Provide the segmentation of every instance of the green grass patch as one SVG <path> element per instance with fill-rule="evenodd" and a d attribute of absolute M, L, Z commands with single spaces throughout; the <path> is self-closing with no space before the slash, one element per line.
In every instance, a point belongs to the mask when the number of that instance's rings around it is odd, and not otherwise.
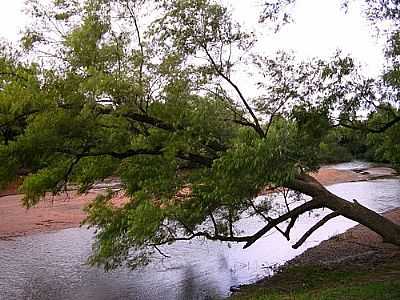
<path fill-rule="evenodd" d="M 237 299 L 271 300 L 308 300 L 312 299 L 319 300 L 392 300 L 390 299 L 396 300 L 400 299 L 400 281 L 393 283 L 389 282 L 373 283 L 369 283 L 361 285 L 333 288 L 324 288 L 308 291 L 301 291 L 285 293 L 277 292 L 268 293 L 268 291 L 259 291 L 256 293 L 243 297 L 238 297 Z"/>
<path fill-rule="evenodd" d="M 400 262 L 384 263 L 373 267 L 353 266 L 337 266 L 328 268 L 320 267 L 289 267 L 276 275 L 262 283 L 244 288 L 243 291 L 231 297 L 237 300 L 247 299 L 262 300 L 348 300 L 396 300 L 400 299 Z"/>

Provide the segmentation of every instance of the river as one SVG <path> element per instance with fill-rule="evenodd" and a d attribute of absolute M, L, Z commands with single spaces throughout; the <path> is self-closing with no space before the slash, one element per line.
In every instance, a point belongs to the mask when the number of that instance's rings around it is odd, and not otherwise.
<path fill-rule="evenodd" d="M 344 218 L 335 218 L 317 231 L 310 238 L 301 248 L 294 250 L 286 240 L 277 232 L 264 237 L 247 250 L 243 250 L 240 245 L 199 240 L 178 243 L 163 249 L 171 258 L 160 257 L 146 267 L 134 271 L 122 268 L 106 274 L 102 269 L 89 267 L 84 264 L 91 250 L 91 242 L 93 238 L 93 232 L 84 228 L 67 229 L 51 233 L 31 235 L 17 238 L 11 241 L 0 241 L 0 300 L 24 299 L 35 300 L 69 300 L 153 299 L 223 299 L 229 295 L 231 286 L 253 282 L 271 274 L 274 266 L 281 264 L 330 237 L 343 232 L 356 224 Z M 400 185 L 398 179 L 383 179 L 371 181 L 337 184 L 329 187 L 332 192 L 349 200 L 356 199 L 368 207 L 378 212 L 383 212 L 400 206 Z M 293 242 L 319 219 L 329 212 L 321 209 L 311 217 L 303 216 L 292 231 Z M 248 231 L 253 232 L 262 225 L 261 221 L 254 219 L 246 219 L 240 225 Z M 366 166 L 362 163 L 336 165 L 337 169 L 349 169 Z"/>

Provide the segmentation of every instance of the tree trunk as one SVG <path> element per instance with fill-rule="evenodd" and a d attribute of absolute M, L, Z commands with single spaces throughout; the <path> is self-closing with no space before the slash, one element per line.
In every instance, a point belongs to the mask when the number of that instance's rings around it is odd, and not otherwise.
<path fill-rule="evenodd" d="M 400 225 L 393 222 L 379 214 L 371 210 L 360 204 L 355 199 L 353 203 L 331 193 L 316 180 L 312 177 L 306 174 L 302 174 L 296 178 L 292 184 L 288 186 L 290 188 L 312 197 L 315 200 L 321 201 L 322 205 L 347 218 L 355 221 L 367 227 L 381 236 L 382 236 L 384 242 L 394 244 L 400 247 Z"/>

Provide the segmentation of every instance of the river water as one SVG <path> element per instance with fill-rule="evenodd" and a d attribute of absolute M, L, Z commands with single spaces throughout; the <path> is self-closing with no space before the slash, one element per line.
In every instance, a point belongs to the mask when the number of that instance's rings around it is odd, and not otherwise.
<path fill-rule="evenodd" d="M 0 241 L 0 300 L 23 299 L 48 300 L 72 300 L 151 299 L 219 299 L 227 297 L 231 286 L 253 282 L 271 274 L 273 266 L 281 264 L 330 237 L 343 232 L 356 223 L 342 218 L 335 218 L 314 233 L 302 247 L 296 250 L 292 249 L 287 241 L 278 233 L 273 233 L 261 239 L 248 249 L 243 250 L 240 245 L 198 240 L 190 242 L 180 242 L 163 249 L 171 258 L 160 257 L 151 264 L 141 269 L 132 271 L 124 268 L 108 273 L 98 268 L 91 268 L 84 264 L 90 252 L 93 232 L 83 228 L 62 230 L 54 233 L 38 234 L 17 238 L 12 241 Z M 349 200 L 356 199 L 361 203 L 378 212 L 383 212 L 400 206 L 400 186 L 398 178 L 362 182 L 337 184 L 329 187 L 332 192 Z M 319 210 L 311 217 L 303 216 L 293 230 L 292 237 L 294 241 L 318 220 L 330 211 Z M 246 219 L 239 225 L 252 233 L 262 226 L 263 222 L 253 219 Z M 355 164 L 337 165 L 342 169 L 353 169 Z"/>

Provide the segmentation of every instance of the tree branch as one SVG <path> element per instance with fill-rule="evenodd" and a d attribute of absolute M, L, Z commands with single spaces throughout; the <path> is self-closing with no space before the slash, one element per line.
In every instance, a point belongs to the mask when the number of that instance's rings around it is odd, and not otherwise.
<path fill-rule="evenodd" d="M 342 126 L 346 128 L 357 130 L 363 130 L 372 133 L 382 133 L 389 129 L 395 125 L 400 122 L 400 116 L 396 116 L 390 121 L 386 123 L 379 127 L 375 128 L 369 128 L 367 124 L 364 126 L 359 126 L 351 124 L 347 124 L 343 122 L 339 122 L 338 126 Z"/>
<path fill-rule="evenodd" d="M 175 237 L 168 239 L 156 244 L 158 246 L 164 245 L 167 244 L 178 241 L 189 241 L 197 237 L 203 237 L 209 240 L 216 241 L 230 242 L 234 242 L 241 243 L 249 241 L 251 237 L 249 236 L 225 236 L 217 234 L 213 235 L 207 232 L 198 232 L 194 233 L 187 237 Z"/>
<path fill-rule="evenodd" d="M 152 245 L 157 251 L 160 255 L 166 258 L 170 258 L 170 256 L 166 254 L 162 251 L 160 251 L 162 250 L 158 248 L 158 245 Z"/>
<path fill-rule="evenodd" d="M 219 233 L 218 230 L 217 222 L 216 221 L 211 211 L 210 213 L 210 217 L 214 227 L 214 231 L 216 235 Z"/>
<path fill-rule="evenodd" d="M 310 201 L 303 204 L 302 205 L 295 208 L 289 212 L 275 219 L 271 219 L 271 221 L 264 227 L 252 236 L 251 237 L 247 242 L 243 248 L 245 249 L 249 247 L 253 244 L 265 234 L 277 225 L 291 218 L 296 217 L 306 212 L 314 209 L 321 208 L 323 207 L 322 203 L 318 200 L 314 199 Z"/>
<path fill-rule="evenodd" d="M 35 109 L 27 112 L 25 112 L 19 115 L 14 117 L 13 119 L 1 124 L 0 123 L 0 128 L 6 127 L 11 125 L 15 123 L 16 121 L 27 118 L 28 117 L 31 115 L 39 112 L 39 110 Z"/>
<path fill-rule="evenodd" d="M 252 127 L 255 131 L 258 131 L 257 126 L 253 123 L 249 122 L 249 121 L 244 119 L 242 120 L 232 119 L 234 120 L 228 119 L 223 120 L 226 121 L 230 121 L 234 123 L 248 127 Z"/>
<path fill-rule="evenodd" d="M 104 151 L 106 152 L 85 152 L 81 153 L 69 150 L 63 149 L 57 149 L 56 152 L 72 155 L 81 158 L 87 157 L 108 156 L 106 155 L 111 156 L 118 159 L 123 159 L 138 155 L 161 155 L 163 152 L 159 149 L 134 149 L 136 150 L 131 149 L 124 152 Z"/>
<path fill-rule="evenodd" d="M 122 115 L 132 120 L 150 125 L 151 125 L 157 128 L 172 132 L 178 130 L 173 125 L 166 123 L 165 122 L 161 120 L 147 115 L 136 113 L 125 113 Z"/>
<path fill-rule="evenodd" d="M 291 230 L 294 226 L 297 220 L 298 216 L 293 216 L 290 221 L 287 227 L 285 233 L 285 237 L 288 239 L 286 240 L 290 240 L 290 234 Z"/>
<path fill-rule="evenodd" d="M 270 222 L 274 220 L 270 217 L 266 215 L 256 207 L 252 200 L 249 200 L 249 202 L 254 211 L 259 215 L 260 215 L 265 221 Z M 284 231 L 282 230 L 276 225 L 277 226 L 274 226 L 276 230 L 282 234 L 285 237 L 289 240 L 289 239 Z"/>
<path fill-rule="evenodd" d="M 305 233 L 297 243 L 292 246 L 293 249 L 298 249 L 311 235 L 314 232 L 319 228 L 321 227 L 330 220 L 336 217 L 342 215 L 338 212 L 334 212 L 326 216 L 318 222 Z"/>
<path fill-rule="evenodd" d="M 139 83 L 142 88 L 143 86 L 143 78 L 144 58 L 144 48 L 139 27 L 137 18 L 131 7 L 129 5 L 129 1 L 127 1 L 126 5 L 129 12 L 133 21 L 138 41 L 138 44 L 140 49 L 141 59 L 140 57 L 139 76 Z M 142 104 L 143 97 L 141 97 L 140 106 L 141 111 L 145 111 L 142 106 L 143 102 Z"/>
<path fill-rule="evenodd" d="M 202 46 L 202 47 L 214 68 L 217 73 L 230 85 L 233 87 L 233 88 L 237 93 L 242 102 L 245 106 L 247 110 L 250 114 L 253 119 L 254 123 L 254 128 L 259 135 L 260 137 L 264 138 L 265 134 L 260 125 L 258 119 L 250 106 L 239 88 L 228 76 L 227 77 L 218 66 L 205 45 Z"/>
<path fill-rule="evenodd" d="M 72 155 L 81 158 L 86 157 L 109 156 L 119 159 L 124 159 L 135 156 L 142 155 L 161 155 L 164 153 L 161 147 L 153 149 L 130 149 L 124 152 L 105 151 L 103 152 L 85 152 L 81 153 L 69 150 L 63 149 L 57 149 L 56 152 Z M 178 152 L 176 155 L 177 158 L 184 160 L 190 161 L 204 166 L 211 167 L 212 165 L 213 159 L 203 156 L 197 154 L 191 153 Z"/>
<path fill-rule="evenodd" d="M 135 121 L 147 124 L 155 127 L 161 129 L 172 132 L 175 132 L 179 130 L 183 130 L 186 128 L 182 127 L 176 127 L 159 119 L 147 115 L 135 113 L 125 113 L 124 116 L 134 121 Z M 203 145 L 208 147 L 214 151 L 224 151 L 228 149 L 225 145 L 215 142 L 211 143 L 213 144 L 209 143 L 207 145 Z"/>

